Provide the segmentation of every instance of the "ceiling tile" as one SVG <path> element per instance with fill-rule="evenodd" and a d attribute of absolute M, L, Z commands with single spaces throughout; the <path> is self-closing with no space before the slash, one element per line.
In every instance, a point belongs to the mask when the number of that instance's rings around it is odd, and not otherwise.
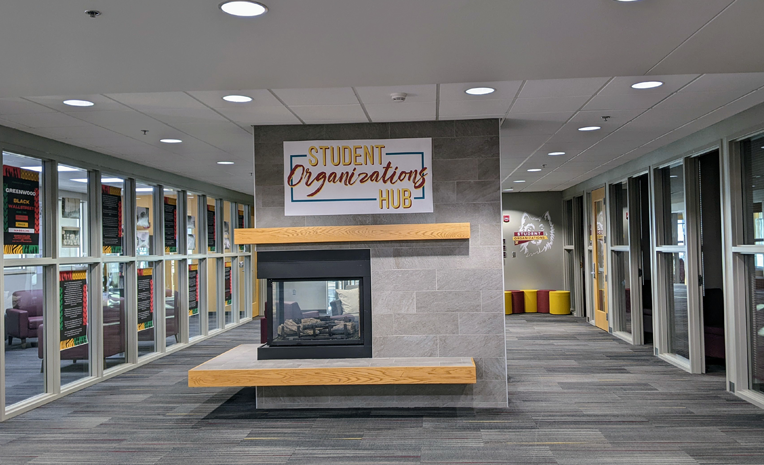
<path fill-rule="evenodd" d="M 520 98 L 516 99 L 510 111 L 518 113 L 536 113 L 559 112 L 574 112 L 579 110 L 588 100 L 590 96 L 574 96 L 570 97 L 533 98 Z"/>
<path fill-rule="evenodd" d="M 225 117 L 234 122 L 242 126 L 263 125 L 286 124 L 301 124 L 300 120 L 283 105 L 276 101 L 277 106 L 263 106 L 257 105 L 244 107 L 220 108 L 217 111 Z"/>
<path fill-rule="evenodd" d="M 503 100 L 511 102 L 515 97 L 523 81 L 500 81 L 498 82 L 481 82 L 465 83 L 441 84 L 440 89 L 440 103 L 446 102 L 468 101 L 491 100 Z M 465 93 L 466 90 L 475 87 L 492 87 L 496 89 L 493 93 L 485 95 L 479 96 L 470 95 Z"/>
<path fill-rule="evenodd" d="M 608 78 L 587 78 L 565 79 L 531 80 L 525 82 L 520 93 L 519 98 L 555 98 L 577 96 L 592 96 L 604 85 L 608 82 Z"/>
<path fill-rule="evenodd" d="M 87 95 L 46 96 L 34 97 L 28 97 L 28 100 L 41 104 L 48 108 L 58 111 L 69 113 L 73 113 L 108 110 L 123 110 L 128 109 L 123 105 L 106 96 L 98 94 L 91 94 Z M 63 101 L 68 99 L 86 100 L 92 102 L 96 105 L 89 107 L 75 107 L 64 104 Z"/>
<path fill-rule="evenodd" d="M 345 88 L 324 88 L 302 89 L 273 89 L 273 92 L 286 104 L 290 106 L 320 105 L 333 106 L 359 104 L 358 100 L 351 87 Z"/>
<path fill-rule="evenodd" d="M 311 105 L 301 106 L 295 105 L 289 107 L 307 124 L 369 122 L 359 103 L 353 105 Z"/>
<path fill-rule="evenodd" d="M 366 105 L 371 104 L 388 104 L 392 103 L 391 93 L 407 93 L 405 104 L 412 103 L 435 102 L 437 85 L 413 85 L 411 86 L 394 86 L 372 87 L 356 87 L 355 89 L 362 103 Z"/>
<path fill-rule="evenodd" d="M 20 98 L 4 98 L 0 100 L 0 115 L 8 115 L 32 113 L 52 112 L 53 110 L 37 103 Z"/>
<path fill-rule="evenodd" d="M 419 121 L 423 120 L 428 121 L 435 120 L 436 116 L 436 106 L 434 101 L 430 102 L 409 102 L 407 98 L 407 102 L 391 103 L 378 103 L 366 104 L 365 107 L 369 116 L 373 122 Z"/>
<path fill-rule="evenodd" d="M 504 117 L 512 101 L 506 100 L 485 100 L 463 101 L 445 101 L 441 100 L 439 108 L 439 119 L 448 119 L 488 117 Z"/>
<path fill-rule="evenodd" d="M 34 113 L 7 115 L 4 116 L 4 119 L 33 128 L 67 127 L 74 126 L 80 126 L 87 125 L 88 123 L 63 113 L 55 112 L 47 113 Z"/>
<path fill-rule="evenodd" d="M 681 92 L 708 92 L 735 91 L 741 94 L 741 95 L 764 86 L 764 73 L 739 73 L 735 74 L 705 74 L 683 89 Z"/>
<path fill-rule="evenodd" d="M 265 89 L 259 89 L 257 90 L 239 90 L 217 91 L 195 91 L 187 93 L 201 102 L 208 107 L 216 109 L 244 109 L 254 107 L 258 107 L 283 106 L 275 96 L 269 91 Z M 234 103 L 223 100 L 225 95 L 243 95 L 251 97 L 253 101 L 245 103 Z"/>

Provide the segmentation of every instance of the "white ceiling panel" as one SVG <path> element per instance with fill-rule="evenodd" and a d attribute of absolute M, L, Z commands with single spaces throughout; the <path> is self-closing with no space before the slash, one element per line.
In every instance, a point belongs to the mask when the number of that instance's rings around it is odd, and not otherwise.
<path fill-rule="evenodd" d="M 482 99 L 471 101 L 466 100 L 454 101 L 445 101 L 441 100 L 439 108 L 439 119 L 479 118 L 500 117 L 504 117 L 511 104 L 511 100 L 499 100 Z"/>
<path fill-rule="evenodd" d="M 585 106 L 584 110 L 592 110 L 596 111 L 607 110 L 619 110 L 646 109 L 651 107 L 696 79 L 699 75 L 677 75 L 675 76 L 650 76 L 628 77 L 617 77 L 613 79 Z M 647 80 L 658 80 L 664 82 L 662 86 L 652 89 L 635 90 L 630 85 Z"/>
<path fill-rule="evenodd" d="M 4 117 L 5 119 L 33 128 L 67 127 L 74 126 L 80 126 L 87 125 L 88 123 L 63 113 L 55 112 L 47 112 L 45 113 L 33 113 L 6 115 Z"/>
<path fill-rule="evenodd" d="M 112 130 L 121 134 L 147 141 L 156 140 L 167 137 L 178 138 L 183 139 L 184 134 L 157 120 L 151 117 L 132 110 L 110 111 L 103 111 L 95 110 L 88 112 L 80 112 L 75 115 L 79 120 L 86 121 L 95 125 Z M 144 136 L 141 130 L 149 130 L 148 134 Z"/>
<path fill-rule="evenodd" d="M 277 106 L 264 106 L 256 105 L 244 107 L 244 106 L 232 108 L 218 108 L 217 111 L 226 118 L 237 124 L 245 126 L 260 125 L 293 124 L 301 124 L 299 119 L 283 105 L 276 101 Z"/>
<path fill-rule="evenodd" d="M 352 88 L 347 87 L 345 88 L 302 89 L 273 89 L 273 91 L 287 106 L 304 106 L 308 105 L 313 106 L 318 105 L 331 106 L 350 105 L 359 103 Z"/>
<path fill-rule="evenodd" d="M 295 105 L 289 107 L 307 124 L 340 123 L 368 122 L 368 119 L 364 113 L 360 105 L 356 103 L 351 105 L 309 105 L 303 106 Z"/>
<path fill-rule="evenodd" d="M 103 95 L 95 94 L 87 94 L 85 95 L 51 96 L 33 97 L 29 97 L 28 100 L 35 102 L 46 107 L 57 111 L 70 113 L 85 112 L 96 110 L 128 110 L 125 106 Z M 62 102 L 69 99 L 85 100 L 93 102 L 95 106 L 87 107 L 79 107 L 66 105 Z"/>
<path fill-rule="evenodd" d="M 205 105 L 214 109 L 236 109 L 258 107 L 283 106 L 275 96 L 269 91 L 265 89 L 261 89 L 255 90 L 252 89 L 248 90 L 199 91 L 187 92 L 187 93 L 198 100 Z M 244 103 L 234 103 L 223 100 L 223 97 L 229 95 L 243 95 L 254 99 L 250 102 Z"/>
<path fill-rule="evenodd" d="M 36 113 L 51 112 L 53 110 L 37 103 L 21 98 L 7 98 L 3 99 L 0 99 L 0 115 L 7 115 L 31 113 Z"/>
<path fill-rule="evenodd" d="M 608 82 L 608 78 L 580 78 L 576 79 L 552 79 L 527 81 L 524 85 L 518 97 L 521 98 L 556 98 L 578 96 L 592 96 L 604 85 Z"/>
<path fill-rule="evenodd" d="M 571 112 L 578 111 L 588 100 L 591 96 L 582 96 L 553 97 L 547 98 L 520 98 L 516 99 L 510 111 L 520 114 L 560 112 Z"/>
<path fill-rule="evenodd" d="M 435 102 L 437 85 L 413 85 L 411 86 L 396 86 L 374 87 L 358 87 L 355 89 L 363 104 L 387 104 L 392 103 L 391 93 L 406 93 L 407 95 L 405 103 Z"/>
<path fill-rule="evenodd" d="M 567 121 L 576 113 L 573 112 L 564 112 L 560 113 L 545 113 L 527 114 L 511 113 L 502 126 L 508 135 L 531 135 L 538 134 L 551 135 L 556 133 L 563 125 Z"/>
<path fill-rule="evenodd" d="M 502 100 L 511 102 L 516 96 L 519 89 L 523 81 L 501 81 L 499 82 L 477 82 L 467 83 L 441 84 L 440 89 L 440 103 L 449 102 L 485 100 Z M 491 87 L 497 90 L 493 93 L 480 96 L 469 95 L 465 93 L 466 90 L 475 87 Z"/>
<path fill-rule="evenodd" d="M 430 102 L 409 102 L 407 98 L 407 102 L 397 103 L 390 103 L 368 104 L 364 105 L 370 118 L 374 122 L 416 121 L 429 120 L 434 120 L 436 116 L 436 105 L 434 101 Z"/>

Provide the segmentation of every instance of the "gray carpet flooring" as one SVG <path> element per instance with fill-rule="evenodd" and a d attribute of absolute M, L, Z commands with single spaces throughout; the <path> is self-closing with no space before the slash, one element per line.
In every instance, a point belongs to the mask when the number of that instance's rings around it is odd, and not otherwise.
<path fill-rule="evenodd" d="M 764 412 L 724 391 L 724 375 L 690 375 L 652 356 L 649 347 L 633 347 L 571 316 L 524 314 L 507 316 L 509 408 L 486 410 L 458 409 L 383 409 L 267 411 L 253 409 L 252 389 L 188 389 L 186 370 L 239 344 L 258 340 L 259 328 L 256 321 L 0 424 L 0 464 L 39 463 L 216 464 L 283 463 L 421 463 L 652 464 L 764 464 Z"/>

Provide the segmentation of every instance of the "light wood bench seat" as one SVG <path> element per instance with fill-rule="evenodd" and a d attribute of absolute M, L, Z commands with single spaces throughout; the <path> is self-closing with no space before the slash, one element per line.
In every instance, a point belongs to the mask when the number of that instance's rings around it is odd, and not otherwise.
<path fill-rule="evenodd" d="M 330 359 L 268 360 L 257 360 L 257 349 L 260 344 L 244 344 L 220 355 L 190 370 L 188 376 L 189 387 L 239 387 L 264 386 L 367 385 L 410 384 L 476 384 L 476 371 L 474 361 L 471 357 L 373 358 Z"/>

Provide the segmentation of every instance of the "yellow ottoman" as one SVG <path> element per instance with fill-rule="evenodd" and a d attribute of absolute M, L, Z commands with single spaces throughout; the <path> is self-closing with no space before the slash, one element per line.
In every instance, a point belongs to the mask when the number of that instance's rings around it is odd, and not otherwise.
<path fill-rule="evenodd" d="M 549 294 L 549 300 L 550 314 L 561 315 L 566 315 L 570 314 L 570 291 L 551 291 Z"/>
<path fill-rule="evenodd" d="M 523 290 L 525 298 L 525 313 L 537 313 L 537 290 Z"/>
<path fill-rule="evenodd" d="M 504 297 L 505 311 L 505 315 L 513 314 L 512 313 L 512 295 L 511 291 L 505 291 Z"/>

